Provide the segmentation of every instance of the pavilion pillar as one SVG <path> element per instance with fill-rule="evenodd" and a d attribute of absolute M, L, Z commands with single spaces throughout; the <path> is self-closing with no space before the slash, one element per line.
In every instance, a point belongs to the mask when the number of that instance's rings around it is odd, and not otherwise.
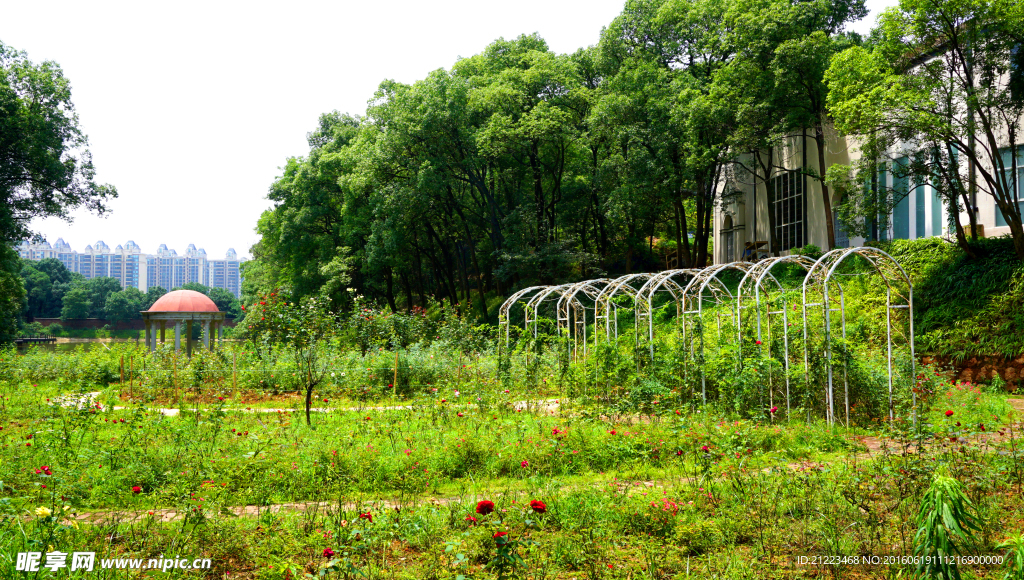
<path fill-rule="evenodd" d="M 174 327 L 174 335 L 175 339 L 174 341 L 175 353 L 180 352 L 181 346 L 181 321 L 176 319 Z"/>
<path fill-rule="evenodd" d="M 210 348 L 210 339 L 211 321 L 208 319 L 203 321 L 203 340 L 204 346 L 208 351 Z"/>
<path fill-rule="evenodd" d="M 151 319 L 150 323 L 151 329 L 151 336 L 150 351 L 152 352 L 156 350 L 157 346 L 157 321 Z"/>
<path fill-rule="evenodd" d="M 165 344 L 166 340 L 165 341 L 166 321 L 161 319 L 160 324 L 160 343 L 161 345 Z"/>
<path fill-rule="evenodd" d="M 190 318 L 186 323 L 186 352 L 188 357 L 191 358 L 193 343 L 192 335 L 193 329 L 193 322 Z"/>
<path fill-rule="evenodd" d="M 147 349 L 152 350 L 151 335 L 151 320 L 147 318 L 144 325 L 145 327 L 145 344 Z"/>

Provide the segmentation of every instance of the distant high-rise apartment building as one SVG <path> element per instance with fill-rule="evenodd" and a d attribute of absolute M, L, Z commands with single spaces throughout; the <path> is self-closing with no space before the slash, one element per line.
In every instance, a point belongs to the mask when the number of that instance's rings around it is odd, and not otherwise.
<path fill-rule="evenodd" d="M 52 246 L 46 242 L 31 243 L 23 240 L 17 247 L 20 257 L 34 261 L 52 257 L 59 260 L 70 270 L 81 274 L 87 279 L 104 276 L 119 279 L 122 288 L 134 287 L 145 293 L 150 287 L 160 286 L 167 290 L 191 283 L 226 289 L 236 296 L 240 296 L 240 262 L 234 249 L 229 249 L 224 260 L 209 260 L 205 250 L 190 243 L 183 257 L 162 243 L 155 254 L 144 254 L 134 241 L 129 241 L 123 246 L 119 245 L 112 250 L 102 240 L 88 246 L 80 253 L 74 250 L 61 238 Z"/>

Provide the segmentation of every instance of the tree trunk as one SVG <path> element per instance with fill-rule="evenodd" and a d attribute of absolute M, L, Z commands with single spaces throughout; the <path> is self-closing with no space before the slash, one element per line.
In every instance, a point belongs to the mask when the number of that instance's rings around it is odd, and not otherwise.
<path fill-rule="evenodd" d="M 825 180 L 825 174 L 827 170 L 825 156 L 825 143 L 824 128 L 819 118 L 819 122 L 815 126 L 815 134 L 814 139 L 817 151 L 819 181 L 821 185 L 822 193 L 823 205 L 827 227 L 827 250 L 836 249 L 835 226 L 829 188 Z"/>
<path fill-rule="evenodd" d="M 390 266 L 384 269 L 384 274 L 386 286 L 386 298 L 389 306 L 392 312 L 397 312 L 397 307 L 394 296 L 393 289 L 393 273 Z"/>

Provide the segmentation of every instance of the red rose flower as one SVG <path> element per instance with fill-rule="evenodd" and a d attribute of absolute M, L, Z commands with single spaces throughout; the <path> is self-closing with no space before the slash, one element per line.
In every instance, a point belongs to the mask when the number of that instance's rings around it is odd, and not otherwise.
<path fill-rule="evenodd" d="M 502 545 L 506 544 L 508 541 L 508 533 L 504 531 L 497 531 L 493 536 L 493 538 L 497 544 Z"/>
<path fill-rule="evenodd" d="M 533 500 L 529 503 L 532 510 L 538 513 L 546 513 L 546 504 L 539 500 Z"/>
<path fill-rule="evenodd" d="M 373 515 L 369 512 L 365 512 L 367 513 L 360 513 L 358 517 L 360 518 L 358 519 L 367 519 L 371 524 L 373 520 Z"/>
<path fill-rule="evenodd" d="M 323 551 L 323 557 L 327 558 L 331 558 L 336 554 L 333 550 L 329 548 L 325 548 Z"/>
<path fill-rule="evenodd" d="M 709 446 L 705 445 L 704 444 L 701 448 L 701 451 L 706 452 L 704 453 L 709 452 Z"/>
<path fill-rule="evenodd" d="M 465 518 L 465 521 L 469 522 L 469 525 L 475 525 L 478 519 L 473 516 L 470 515 Z"/>
<path fill-rule="evenodd" d="M 489 514 L 493 512 L 495 508 L 495 504 L 491 501 L 487 500 L 481 500 L 477 505 L 475 510 L 477 514 L 484 515 Z"/>
<path fill-rule="evenodd" d="M 137 494 L 141 493 L 142 489 L 140 486 L 133 486 L 131 489 L 134 494 Z"/>
<path fill-rule="evenodd" d="M 946 416 L 949 417 L 953 415 L 955 413 L 951 410 L 947 410 L 945 413 Z"/>

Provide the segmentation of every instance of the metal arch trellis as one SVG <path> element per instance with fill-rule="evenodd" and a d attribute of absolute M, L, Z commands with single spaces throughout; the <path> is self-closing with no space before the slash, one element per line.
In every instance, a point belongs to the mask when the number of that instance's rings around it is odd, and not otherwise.
<path fill-rule="evenodd" d="M 528 330 L 529 324 L 533 323 L 533 335 L 536 339 L 538 329 L 540 309 L 545 302 L 551 299 L 555 299 L 554 294 L 561 298 L 562 293 L 570 288 L 573 284 L 561 284 L 563 285 L 550 286 L 539 291 L 530 298 L 525 308 L 525 321 L 524 330 Z M 556 312 L 556 325 L 557 323 L 557 310 Z"/>
<path fill-rule="evenodd" d="M 893 360 L 894 334 L 893 318 L 894 311 L 906 310 L 907 328 L 904 338 L 909 349 L 910 371 L 910 388 L 915 424 L 917 403 L 913 385 L 916 368 L 913 321 L 913 285 L 905 271 L 891 255 L 879 249 L 870 247 L 854 247 L 846 250 L 833 259 L 824 280 L 823 291 L 825 304 L 829 301 L 829 281 L 837 274 L 837 270 L 844 261 L 853 256 L 859 256 L 868 262 L 876 273 L 881 277 L 886 289 L 886 335 L 888 392 L 888 408 L 890 421 L 895 418 L 894 401 L 894 379 Z M 829 391 L 832 392 L 831 348 L 828 352 L 829 358 Z M 828 338 L 830 321 L 826 309 L 825 327 L 826 336 Z M 849 422 L 849 401 L 847 393 L 846 407 L 847 423 Z M 840 302 L 845 322 L 845 303 Z M 905 285 L 905 293 L 901 293 L 898 284 Z"/>
<path fill-rule="evenodd" d="M 608 340 L 618 339 L 618 306 L 612 301 L 617 293 L 621 290 L 625 292 L 635 299 L 638 288 L 632 285 L 635 281 L 646 280 L 655 275 L 648 273 L 636 273 L 622 276 L 613 280 L 602 290 L 595 303 L 595 326 L 598 319 L 603 319 L 605 323 L 605 335 Z M 599 335 L 595 329 L 595 345 Z"/>
<path fill-rule="evenodd" d="M 573 284 L 562 292 L 557 305 L 558 326 L 560 330 L 564 329 L 570 337 L 570 350 L 573 360 L 577 360 L 578 345 L 582 345 L 583 357 L 586 358 L 587 352 L 586 329 L 587 324 L 586 313 L 586 307 L 578 297 L 581 293 L 595 303 L 595 315 L 596 313 L 596 302 L 602 291 L 612 280 L 605 278 L 583 281 Z"/>
<path fill-rule="evenodd" d="M 509 344 L 510 312 L 516 304 L 524 302 L 524 330 L 528 331 L 531 323 L 536 337 L 541 308 L 546 301 L 557 298 L 555 317 L 559 333 L 566 332 L 570 340 L 569 347 L 575 354 L 582 342 L 584 360 L 587 353 L 587 307 L 581 298 L 592 300 L 595 345 L 601 335 L 597 328 L 603 321 L 606 339 L 613 340 L 619 336 L 617 295 L 623 292 L 633 297 L 637 355 L 643 338 L 649 342 L 650 356 L 654 360 L 654 297 L 658 291 L 668 291 L 677 308 L 677 325 L 681 329 L 683 345 L 701 368 L 702 399 L 707 400 L 706 374 L 702 365 L 704 354 L 704 301 L 713 302 L 718 330 L 718 344 L 721 349 L 723 313 L 735 324 L 735 337 L 743 357 L 744 313 L 750 306 L 743 303 L 753 294 L 758 342 L 766 332 L 770 343 L 773 332 L 773 315 L 782 317 L 782 355 L 786 381 L 787 412 L 790 408 L 790 349 L 793 339 L 790 332 L 789 294 L 798 288 L 784 286 L 772 272 L 780 264 L 795 264 L 806 271 L 800 290 L 803 324 L 805 382 L 810 385 L 810 322 L 820 314 L 821 323 L 817 324 L 824 336 L 824 362 L 827 370 L 826 413 L 829 423 L 835 422 L 833 334 L 838 331 L 846 338 L 845 294 L 840 277 L 850 275 L 839 270 L 841 265 L 852 256 L 862 257 L 880 277 L 886 288 L 886 350 L 889 390 L 889 415 L 894 417 L 894 349 L 901 335 L 909 347 L 911 369 L 915 369 L 913 322 L 913 286 L 907 274 L 890 255 L 876 248 L 858 247 L 830 251 L 817 260 L 801 256 L 774 257 L 756 263 L 736 262 L 699 269 L 682 269 L 653 273 L 630 274 L 609 280 L 604 278 L 554 286 L 532 286 L 518 291 L 503 303 L 499 310 L 499 349 Z M 743 276 L 735 295 L 719 276 L 728 269 L 740 272 Z M 844 366 L 844 387 L 847 425 L 850 411 L 848 369 Z M 893 320 L 900 310 L 906 310 L 907 325 L 905 333 Z M 674 279 L 683 276 L 690 278 L 684 286 Z M 837 315 L 840 323 L 839 330 L 833 327 Z M 917 395 L 911 389 L 915 408 Z M 646 321 L 647 328 L 642 330 L 640 325 Z M 775 358 L 770 347 L 767 355 Z"/>
<path fill-rule="evenodd" d="M 831 424 L 835 421 L 834 406 L 834 375 L 832 349 L 832 333 L 831 320 L 834 313 L 840 315 L 842 339 L 846 339 L 845 296 L 840 291 L 837 303 L 834 294 L 831 298 L 825 290 L 829 282 L 828 273 L 832 266 L 850 249 L 840 248 L 829 251 L 819 258 L 808 272 L 802 285 L 802 305 L 804 344 L 804 374 L 806 387 L 810 389 L 810 349 L 811 339 L 808 314 L 820 306 L 821 311 L 825 365 L 827 377 L 825 395 L 825 409 L 827 421 Z M 849 425 L 849 411 L 848 370 L 845 364 L 843 368 L 844 380 L 844 397 L 847 409 L 846 418 Z"/>
<path fill-rule="evenodd" d="M 526 296 L 527 301 L 535 294 L 549 287 L 550 286 L 532 286 L 519 290 L 503 302 L 499 309 L 499 353 L 501 350 L 501 340 L 504 336 L 504 344 L 506 351 L 509 343 L 509 330 L 510 318 L 509 313 L 513 306 Z"/>
<path fill-rule="evenodd" d="M 797 289 L 785 287 L 772 273 L 773 268 L 783 264 L 793 264 L 803 269 L 807 273 L 811 271 L 816 261 L 806 256 L 784 256 L 768 258 L 755 263 L 744 276 L 739 285 L 736 298 L 737 339 L 742 357 L 743 339 L 743 311 L 748 307 L 743 305 L 744 294 L 748 295 L 753 294 L 756 317 L 756 343 L 763 354 L 765 347 L 764 340 L 767 333 L 768 357 L 772 357 L 771 349 L 773 333 L 772 328 L 772 316 L 782 315 L 782 359 L 785 388 L 787 419 L 791 414 L 790 351 L 791 340 L 790 335 L 789 306 L 786 293 Z M 772 378 L 769 373 L 769 405 L 774 406 Z M 766 278 L 772 282 L 771 286 L 765 286 Z M 801 337 L 806 342 L 806 333 Z M 773 295 L 771 289 L 778 290 Z M 762 295 L 764 306 L 762 310 Z"/>
<path fill-rule="evenodd" d="M 683 307 L 684 288 L 672 279 L 678 276 L 687 275 L 693 278 L 699 273 L 701 269 L 678 269 L 665 271 L 650 277 L 638 291 L 635 298 L 635 304 L 637 331 L 637 350 L 639 354 L 641 332 L 639 328 L 640 320 L 646 317 L 648 326 L 646 336 L 649 346 L 651 360 L 654 361 L 654 336 L 653 301 L 656 293 L 663 287 L 672 295 L 676 310 L 676 317 L 677 327 L 681 327 Z"/>
<path fill-rule="evenodd" d="M 686 316 L 696 314 L 698 325 L 695 333 L 698 339 L 698 361 L 700 365 L 702 397 L 705 404 L 707 400 L 706 373 L 703 366 L 704 360 L 704 340 L 703 317 L 704 292 L 710 288 L 716 307 L 724 304 L 723 297 L 731 301 L 733 297 L 728 288 L 719 277 L 720 273 L 731 270 L 745 273 L 754 265 L 747 262 L 732 262 L 703 269 L 689 282 L 684 290 L 684 336 L 685 332 Z M 721 335 L 722 319 L 721 314 L 722 308 L 717 308 L 715 316 L 719 339 Z M 735 313 L 730 313 L 730 318 L 735 324 Z M 696 300 L 696 311 L 691 305 Z M 716 282 L 718 286 L 711 286 L 712 281 Z M 695 295 L 693 291 L 695 285 L 696 289 Z M 689 300 L 689 309 L 686 308 Z"/>

